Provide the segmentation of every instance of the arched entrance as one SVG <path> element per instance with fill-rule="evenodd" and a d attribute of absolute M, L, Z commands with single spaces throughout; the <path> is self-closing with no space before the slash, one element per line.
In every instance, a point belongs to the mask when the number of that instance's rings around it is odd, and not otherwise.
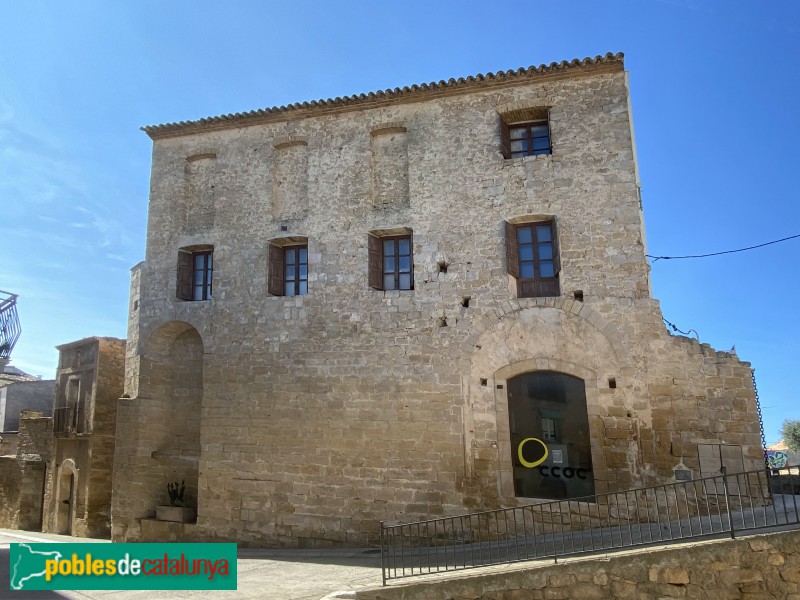
<path fill-rule="evenodd" d="M 516 497 L 560 499 L 594 495 L 590 438 L 585 385 L 583 379 L 555 371 L 535 371 L 518 375 L 508 380 L 508 413 L 514 488 Z"/>
<path fill-rule="evenodd" d="M 77 475 L 74 463 L 70 458 L 59 467 L 56 494 L 56 533 L 64 535 L 71 535 L 75 509 L 77 485 Z"/>

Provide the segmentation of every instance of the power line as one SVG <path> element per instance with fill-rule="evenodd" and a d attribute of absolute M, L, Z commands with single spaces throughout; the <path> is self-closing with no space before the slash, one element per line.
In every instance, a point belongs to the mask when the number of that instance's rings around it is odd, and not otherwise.
<path fill-rule="evenodd" d="M 701 258 L 741 252 L 759 248 L 797 238 L 800 238 L 800 234 L 796 234 L 791 236 L 749 247 L 737 249 L 698 255 L 672 256 L 660 256 L 646 255 L 646 257 L 652 259 L 654 263 L 659 260 L 681 259 L 696 258 Z"/>

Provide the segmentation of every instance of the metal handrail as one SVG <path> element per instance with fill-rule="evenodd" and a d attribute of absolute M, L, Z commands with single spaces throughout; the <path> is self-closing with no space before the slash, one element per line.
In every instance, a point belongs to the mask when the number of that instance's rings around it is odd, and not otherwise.
<path fill-rule="evenodd" d="M 407 523 L 382 522 L 380 531 L 383 585 L 389 580 L 493 565 L 562 557 L 730 534 L 733 539 L 737 533 L 781 527 L 800 527 L 800 477 L 797 466 L 782 469 L 729 473 L 698 479 L 595 495 Z"/>

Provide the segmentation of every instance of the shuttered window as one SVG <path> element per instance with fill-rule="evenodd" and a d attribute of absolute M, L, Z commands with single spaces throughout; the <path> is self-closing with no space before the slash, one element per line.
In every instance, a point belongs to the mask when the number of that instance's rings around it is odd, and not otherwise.
<path fill-rule="evenodd" d="M 269 250 L 269 263 L 268 292 L 273 295 L 280 296 L 287 296 L 306 295 L 308 291 L 308 249 L 307 245 L 287 246 L 282 247 L 270 243 Z"/>
<path fill-rule="evenodd" d="M 555 219 L 548 221 L 518 224 L 506 223 L 506 248 L 507 270 L 517 281 L 517 297 L 543 297 L 560 295 L 558 277 L 560 270 L 560 260 Z"/>
<path fill-rule="evenodd" d="M 213 265 L 213 250 L 194 251 L 180 250 L 178 256 L 176 291 L 176 297 L 182 300 L 197 301 L 212 299 Z"/>
<path fill-rule="evenodd" d="M 381 237 L 371 234 L 368 237 L 369 268 L 368 278 L 370 287 L 380 290 L 410 290 L 414 288 L 413 275 L 413 248 L 411 235 Z"/>

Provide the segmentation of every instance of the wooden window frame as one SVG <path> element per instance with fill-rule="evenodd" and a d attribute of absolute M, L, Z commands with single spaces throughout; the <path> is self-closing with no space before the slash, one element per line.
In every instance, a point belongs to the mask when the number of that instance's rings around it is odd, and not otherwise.
<path fill-rule="evenodd" d="M 290 297 L 303 295 L 307 295 L 308 291 L 308 244 L 293 244 L 284 246 L 280 246 L 270 243 L 269 250 L 268 268 L 269 272 L 268 283 L 268 293 L 275 296 L 285 296 Z M 287 250 L 301 250 L 306 249 L 306 278 L 299 277 L 299 267 L 303 264 L 299 260 L 299 252 L 296 252 L 294 265 L 296 270 L 296 275 L 294 281 L 294 293 L 290 295 L 286 294 L 286 270 Z M 300 287 L 301 282 L 306 282 L 306 291 L 301 294 Z"/>
<path fill-rule="evenodd" d="M 556 297 L 560 295 L 559 276 L 561 269 L 556 217 L 549 220 L 514 223 L 506 223 L 506 248 L 507 272 L 517 280 L 517 297 Z M 550 242 L 552 249 L 552 259 L 540 259 L 538 247 L 539 242 L 536 236 L 536 226 L 550 225 Z M 552 260 L 554 273 L 552 277 L 541 277 L 540 272 L 540 262 Z M 531 243 L 519 244 L 519 230 L 524 228 L 531 228 Z M 521 260 L 520 249 L 523 245 L 532 247 L 533 258 L 529 260 Z M 521 273 L 523 261 L 532 264 L 534 277 L 522 277 Z"/>
<path fill-rule="evenodd" d="M 509 159 L 527 156 L 542 155 L 552 155 L 552 137 L 549 125 L 549 119 L 544 118 L 525 122 L 515 123 L 507 123 L 501 119 L 501 148 L 504 158 Z M 526 149 L 521 151 L 512 151 L 511 147 L 512 143 L 511 135 L 512 130 L 524 128 L 526 133 L 524 137 L 519 139 L 526 139 Z M 543 125 L 547 128 L 547 147 L 534 150 L 533 145 L 533 139 L 544 139 L 544 136 L 533 136 L 532 128 Z"/>
<path fill-rule="evenodd" d="M 371 233 L 368 237 L 368 251 L 369 257 L 368 278 L 369 286 L 377 290 L 390 291 L 388 290 L 409 291 L 414 289 L 414 268 L 413 245 L 413 233 L 398 235 L 379 236 Z M 407 274 L 400 272 L 400 261 L 399 240 L 409 240 L 409 273 L 409 287 L 400 287 L 400 276 Z M 394 267 L 390 272 L 384 269 L 385 262 L 384 241 L 394 241 Z M 394 275 L 393 287 L 385 288 L 384 278 L 388 275 Z"/>
<path fill-rule="evenodd" d="M 201 301 L 210 300 L 213 296 L 213 249 L 208 249 L 192 251 L 184 249 L 179 250 L 176 289 L 176 297 L 181 300 L 188 301 Z M 195 283 L 196 275 L 199 270 L 202 274 L 202 281 L 199 285 Z M 202 267 L 198 269 L 195 262 L 198 257 L 204 257 Z"/>

